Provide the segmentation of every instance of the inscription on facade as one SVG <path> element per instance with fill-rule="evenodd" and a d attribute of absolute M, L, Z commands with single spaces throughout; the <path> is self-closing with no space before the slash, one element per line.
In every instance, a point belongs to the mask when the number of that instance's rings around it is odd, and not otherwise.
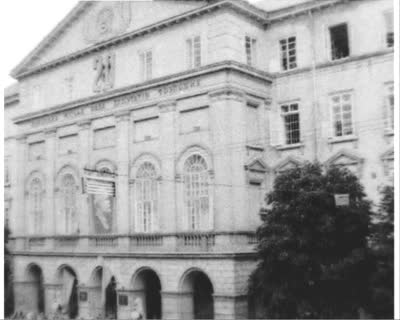
<path fill-rule="evenodd" d="M 165 98 L 169 96 L 191 90 L 201 85 L 200 79 L 195 79 L 193 80 L 187 80 L 168 85 L 162 86 L 156 89 L 151 89 L 122 96 L 117 98 L 112 101 L 113 108 L 132 106 L 137 103 L 143 102 L 154 99 Z M 58 112 L 54 114 L 37 118 L 31 121 L 31 126 L 36 127 L 50 124 L 59 121 L 70 120 L 94 113 L 106 110 L 106 102 L 100 102 L 75 108 L 70 110 Z"/>

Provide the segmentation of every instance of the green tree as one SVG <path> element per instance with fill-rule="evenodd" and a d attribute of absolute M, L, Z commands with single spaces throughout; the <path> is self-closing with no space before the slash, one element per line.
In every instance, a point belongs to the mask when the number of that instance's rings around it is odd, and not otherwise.
<path fill-rule="evenodd" d="M 394 316 L 394 188 L 388 186 L 383 189 L 382 194 L 382 198 L 379 211 L 374 216 L 374 222 L 372 230 L 371 243 L 371 247 L 375 263 L 375 269 L 371 276 L 370 281 L 371 299 L 369 311 L 373 314 L 374 318 L 392 319 Z"/>
<path fill-rule="evenodd" d="M 273 191 L 267 195 L 267 201 L 271 208 L 267 211 L 257 232 L 259 240 L 258 253 L 260 261 L 257 268 L 250 278 L 250 294 L 257 297 L 265 312 L 264 316 L 270 318 L 356 318 L 361 307 L 365 306 L 367 298 L 368 278 L 371 268 L 371 261 L 368 248 L 368 240 L 371 218 L 370 203 L 364 199 L 363 188 L 357 177 L 348 170 L 335 167 L 329 168 L 325 174 L 320 164 L 314 163 L 290 170 L 281 174 L 275 179 Z M 335 204 L 334 194 L 349 194 L 349 205 L 340 207 Z"/>
<path fill-rule="evenodd" d="M 10 230 L 5 226 L 4 233 L 4 310 L 5 316 L 10 316 L 14 309 L 13 291 L 12 286 L 12 279 L 11 260 L 11 256 L 7 246 Z"/>

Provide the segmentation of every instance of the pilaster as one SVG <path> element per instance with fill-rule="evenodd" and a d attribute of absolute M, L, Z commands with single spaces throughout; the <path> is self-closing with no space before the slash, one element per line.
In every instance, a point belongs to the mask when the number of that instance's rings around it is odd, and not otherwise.
<path fill-rule="evenodd" d="M 118 174 L 116 180 L 116 190 L 117 194 L 116 197 L 117 229 L 119 234 L 125 234 L 129 233 L 130 220 L 129 213 L 129 180 L 128 176 L 129 172 L 129 136 L 130 113 L 129 111 L 115 113 L 117 136 L 117 162 Z M 126 238 L 127 242 L 119 245 L 128 248 L 130 239 Z"/>
<path fill-rule="evenodd" d="M 46 187 L 46 203 L 45 220 L 46 220 L 44 232 L 49 235 L 54 235 L 56 232 L 56 225 L 54 202 L 55 176 L 55 164 L 56 136 L 57 132 L 56 129 L 53 129 L 45 131 L 46 147 L 46 154 L 45 158 L 46 163 L 45 165 Z"/>
<path fill-rule="evenodd" d="M 177 184 L 171 182 L 175 181 L 175 159 L 171 155 L 176 153 L 176 139 L 178 132 L 177 114 L 176 112 L 177 102 L 173 100 L 164 102 L 158 105 L 160 114 L 160 125 L 161 129 L 160 140 L 160 150 L 162 160 L 163 158 L 162 169 L 163 176 L 161 183 L 161 195 L 162 193 L 160 209 L 162 208 L 162 214 L 159 214 L 160 220 L 160 226 L 164 232 L 176 232 L 178 224 L 176 203 L 177 199 Z"/>
<path fill-rule="evenodd" d="M 216 187 L 215 192 L 218 196 L 215 197 L 215 212 L 219 212 L 215 217 L 215 229 L 218 231 L 231 231 L 244 226 L 238 227 L 238 223 L 245 214 L 245 204 L 244 197 L 246 193 L 245 184 L 245 175 L 244 168 L 246 153 L 246 131 L 245 97 L 244 92 L 234 87 L 227 86 L 213 91 L 209 93 L 211 115 L 210 120 L 213 135 L 212 150 L 214 158 L 214 169 L 215 175 L 214 179 Z"/>
<path fill-rule="evenodd" d="M 16 150 L 16 160 L 18 165 L 18 169 L 16 179 L 16 185 L 15 189 L 16 193 L 15 200 L 15 206 L 14 215 L 10 217 L 12 221 L 13 230 L 11 230 L 14 236 L 23 236 L 26 234 L 25 217 L 25 182 L 26 174 L 25 170 L 27 162 L 27 139 L 26 135 L 22 135 L 16 138 L 17 143 Z"/>
<path fill-rule="evenodd" d="M 83 177 L 84 175 L 84 168 L 87 167 L 90 162 L 90 156 L 91 146 L 89 143 L 91 124 L 91 120 L 86 120 L 78 123 L 79 129 L 79 160 L 80 176 Z M 89 223 L 89 215 L 90 217 L 89 208 L 89 202 L 87 194 L 82 194 L 80 202 L 79 219 L 79 229 L 81 234 L 87 234 L 90 232 Z"/>

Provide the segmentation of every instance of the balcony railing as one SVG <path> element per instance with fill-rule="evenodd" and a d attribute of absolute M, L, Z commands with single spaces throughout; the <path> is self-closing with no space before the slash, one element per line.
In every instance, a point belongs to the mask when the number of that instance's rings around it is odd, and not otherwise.
<path fill-rule="evenodd" d="M 147 233 L 124 235 L 91 235 L 41 236 L 19 237 L 11 237 L 9 241 L 8 247 L 13 251 L 52 252 L 88 252 L 137 253 L 135 252 L 148 253 L 156 252 L 159 253 L 171 253 L 175 252 L 198 253 L 211 252 L 218 253 L 253 252 L 257 243 L 257 239 L 254 232 L 243 231 L 239 232 L 191 232 L 169 233 Z"/>

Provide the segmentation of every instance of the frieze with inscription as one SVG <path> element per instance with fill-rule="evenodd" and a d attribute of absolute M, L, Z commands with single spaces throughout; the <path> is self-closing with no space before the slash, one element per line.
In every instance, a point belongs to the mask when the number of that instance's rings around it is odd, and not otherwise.
<path fill-rule="evenodd" d="M 187 80 L 172 84 L 162 86 L 152 89 L 145 90 L 121 96 L 112 100 L 89 104 L 64 111 L 60 111 L 53 114 L 44 116 L 31 120 L 31 127 L 37 127 L 47 125 L 55 122 L 75 119 L 94 114 L 98 112 L 105 111 L 108 109 L 118 109 L 118 108 L 131 106 L 132 107 L 136 104 L 167 97 L 173 95 L 179 94 L 200 87 L 201 83 L 200 79 L 195 79 L 191 80 Z"/>

